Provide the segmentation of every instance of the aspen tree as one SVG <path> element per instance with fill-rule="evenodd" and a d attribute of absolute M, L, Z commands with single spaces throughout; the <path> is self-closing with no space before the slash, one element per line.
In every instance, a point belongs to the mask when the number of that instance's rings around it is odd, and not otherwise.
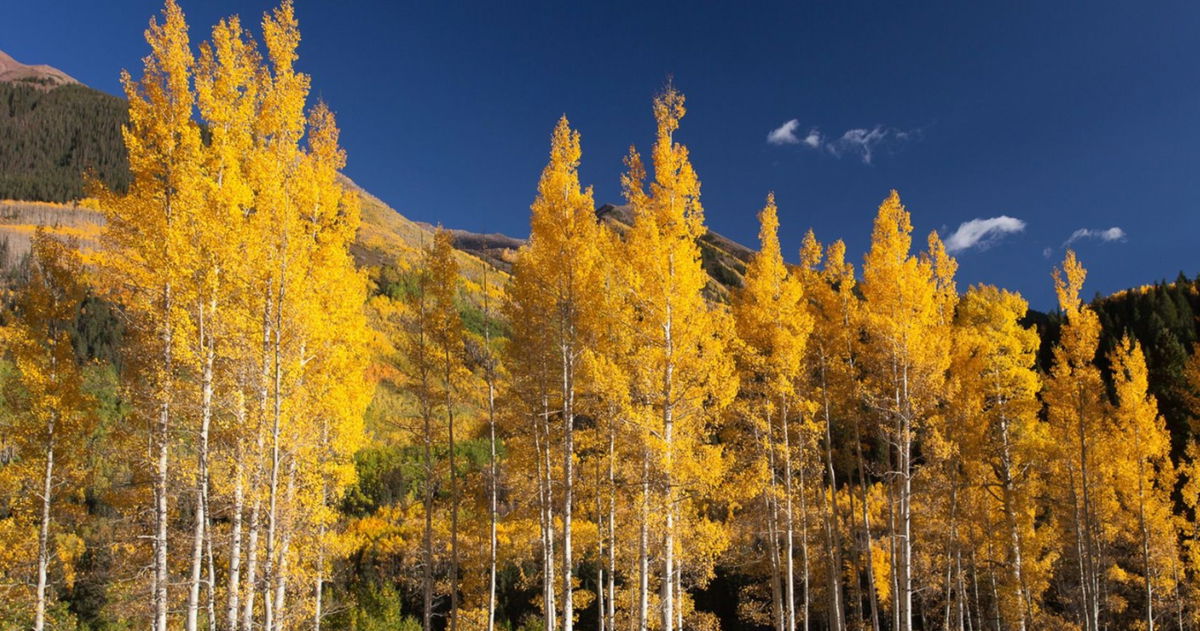
<path fill-rule="evenodd" d="M 896 590 L 893 595 L 893 625 L 901 631 L 913 630 L 913 551 L 912 506 L 913 450 L 917 432 L 922 430 L 937 401 L 944 377 L 948 355 L 945 314 L 951 298 L 943 289 L 939 271 L 933 259 L 910 256 L 912 221 L 894 190 L 881 205 L 875 222 L 870 251 L 865 256 L 861 289 L 864 297 L 865 325 L 871 359 L 869 384 L 871 404 L 880 413 L 886 428 L 885 435 L 891 447 L 892 465 L 889 480 L 895 499 L 892 511 L 893 580 Z"/>
<path fill-rule="evenodd" d="M 738 333 L 746 348 L 740 368 L 743 395 L 754 399 L 762 406 L 768 435 L 774 435 L 777 422 L 783 439 L 784 510 L 783 521 L 785 547 L 783 566 L 786 628 L 793 631 L 796 626 L 796 604 L 793 542 L 794 521 L 792 499 L 795 495 L 792 479 L 793 464 L 789 438 L 789 415 L 797 412 L 802 406 L 796 391 L 812 321 L 805 308 L 803 287 L 798 276 L 788 271 L 784 264 L 777 235 L 779 222 L 774 197 L 771 193 L 760 215 L 760 249 L 747 268 L 744 287 L 735 294 L 732 310 Z"/>
<path fill-rule="evenodd" d="M 190 79 L 193 62 L 185 16 L 174 0 L 167 0 L 160 22 L 153 18 L 145 35 L 152 52 L 145 58 L 142 78 L 136 81 L 125 71 L 121 77 L 129 107 L 130 124 L 122 131 L 133 175 L 128 194 L 121 196 L 100 192 L 101 206 L 106 221 L 105 242 L 109 255 L 105 261 L 115 300 L 128 307 L 135 338 L 146 347 L 138 378 L 145 388 L 138 398 L 138 413 L 150 423 L 154 479 L 152 605 L 152 629 L 166 631 L 168 623 L 170 574 L 168 544 L 172 420 L 175 414 L 177 364 L 183 362 L 183 333 L 191 328 L 188 298 L 181 290 L 193 265 L 186 227 L 202 203 L 201 146 L 199 127 L 192 118 L 194 102 Z"/>
<path fill-rule="evenodd" d="M 464 333 L 456 302 L 459 278 L 458 264 L 455 260 L 451 234 L 444 230 L 437 230 L 427 255 L 429 285 L 425 288 L 430 294 L 432 314 L 431 338 L 438 351 L 437 364 L 447 428 L 451 506 L 451 549 L 450 588 L 451 592 L 450 631 L 455 631 L 458 623 L 460 564 L 458 548 L 459 531 L 458 522 L 460 502 L 456 456 L 455 417 L 458 396 L 457 384 L 461 379 L 462 363 L 464 352 Z"/>
<path fill-rule="evenodd" d="M 424 625 L 432 625 L 435 586 L 433 550 L 433 521 L 436 468 L 432 453 L 442 431 L 437 426 L 440 414 L 444 415 L 450 468 L 448 473 L 451 484 L 451 555 L 457 552 L 457 477 L 455 457 L 454 418 L 456 402 L 456 385 L 461 379 L 464 333 L 456 302 L 459 277 L 450 232 L 440 229 L 435 232 L 433 242 L 424 248 L 413 291 L 407 293 L 408 312 L 403 350 L 412 379 L 408 387 L 416 400 L 423 425 L 424 490 L 423 573 Z M 452 558 L 450 571 L 451 621 L 455 621 L 457 602 L 457 561 Z"/>
<path fill-rule="evenodd" d="M 511 454 L 522 460 L 512 463 L 533 474 L 534 484 L 530 491 L 537 497 L 534 507 L 537 513 L 541 575 L 541 591 L 540 596 L 543 622 L 547 629 L 555 629 L 556 599 L 555 562 L 554 555 L 555 525 L 553 519 L 553 471 L 550 448 L 552 433 L 549 421 L 551 391 L 555 369 L 561 359 L 555 356 L 554 349 L 543 342 L 543 337 L 551 327 L 550 313 L 540 308 L 535 296 L 539 292 L 535 275 L 520 269 L 531 263 L 518 255 L 507 289 L 503 312 L 510 329 L 508 343 L 505 347 L 504 358 L 510 374 L 508 390 L 520 419 L 529 423 L 514 430 Z"/>
<path fill-rule="evenodd" d="M 235 231 L 253 202 L 253 193 L 244 175 L 243 162 L 252 152 L 252 124 L 256 112 L 258 56 L 252 41 L 246 41 L 239 19 L 232 18 L 219 22 L 212 30 L 212 41 L 202 45 L 195 78 L 197 106 L 211 134 L 204 156 L 205 201 L 190 228 L 190 239 L 196 249 L 196 269 L 190 282 L 197 285 L 191 308 L 196 325 L 193 350 L 200 362 L 200 423 L 197 445 L 197 468 L 191 568 L 186 628 L 196 630 L 204 542 L 211 539 L 209 434 L 213 420 L 217 356 L 229 356 L 225 346 L 230 325 L 226 311 L 242 251 Z M 227 622 L 235 629 L 240 562 L 240 546 L 231 548 L 229 593 L 232 600 L 228 605 Z M 209 575 L 209 595 L 211 603 L 213 577 Z"/>
<path fill-rule="evenodd" d="M 643 392 L 655 424 L 647 428 L 658 474 L 654 501 L 665 519 L 661 544 L 660 600 L 663 631 L 671 631 L 678 625 L 676 592 L 677 531 L 680 518 L 693 522 L 695 503 L 719 478 L 723 467 L 718 447 L 708 443 L 710 420 L 736 395 L 736 378 L 725 350 L 729 336 L 728 316 L 706 304 L 702 292 L 706 281 L 696 240 L 703 232 L 703 211 L 699 199 L 699 181 L 689 161 L 687 149 L 673 139 L 685 111 L 683 95 L 670 87 L 653 101 L 658 130 L 652 153 L 654 176 L 646 193 L 642 190 L 640 158 L 632 152 L 624 184 L 634 211 L 634 224 L 627 237 L 627 256 L 634 274 L 630 295 L 635 315 L 634 332 L 637 344 L 635 389 Z M 693 571 L 704 577 L 712 570 L 708 560 L 699 559 Z"/>
<path fill-rule="evenodd" d="M 1135 566 L 1139 568 L 1144 600 L 1144 628 L 1151 631 L 1156 627 L 1155 603 L 1164 601 L 1164 593 L 1173 587 L 1174 577 L 1170 571 L 1170 564 L 1175 562 L 1177 534 L 1172 516 L 1172 494 L 1177 482 L 1175 469 L 1170 459 L 1170 438 L 1153 395 L 1148 394 L 1148 372 L 1141 346 L 1126 335 L 1110 356 L 1116 397 L 1115 416 L 1115 436 L 1123 447 L 1118 453 L 1119 461 L 1114 482 L 1130 523 L 1126 533 L 1137 533 L 1133 538 L 1139 559 Z"/>
<path fill-rule="evenodd" d="M 1077 611 L 1085 631 L 1098 631 L 1102 628 L 1103 580 L 1106 558 L 1099 529 L 1100 507 L 1107 501 L 1096 494 L 1108 495 L 1112 490 L 1101 483 L 1105 444 L 1112 433 L 1107 420 L 1110 415 L 1099 370 L 1094 363 L 1100 331 L 1098 318 L 1078 297 L 1087 273 L 1072 251 L 1068 251 L 1061 268 L 1055 268 L 1053 276 L 1060 307 L 1066 319 L 1059 344 L 1054 350 L 1054 361 L 1043 395 L 1051 431 L 1062 438 L 1054 455 L 1059 475 L 1066 478 L 1066 497 L 1062 498 L 1073 546 L 1074 566 L 1078 573 L 1080 594 Z"/>
<path fill-rule="evenodd" d="M 306 257 L 308 282 L 304 287 L 305 312 L 301 364 L 303 372 L 297 379 L 305 415 L 297 419 L 296 439 L 302 454 L 300 472 L 305 482 L 300 487 L 313 495 L 299 500 L 297 509 L 307 530 L 300 533 L 310 543 L 305 546 L 317 552 L 310 568 L 314 609 L 312 617 L 314 631 L 320 631 L 323 613 L 323 588 L 331 549 L 337 548 L 329 530 L 336 516 L 332 505 L 356 475 L 351 458 L 364 444 L 363 416 L 370 397 L 371 386 L 361 378 L 366 369 L 367 325 L 361 308 L 366 299 L 366 278 L 356 270 L 349 251 L 360 223 L 358 197 L 338 183 L 338 172 L 345 166 L 346 156 L 339 144 L 339 132 L 333 112 L 321 101 L 309 113 L 306 144 L 298 181 L 303 184 L 297 194 L 304 232 L 309 240 L 310 254 Z"/>
<path fill-rule="evenodd" d="M 580 364 L 580 381 L 587 384 L 581 411 L 597 421 L 594 431 L 600 471 L 597 489 L 599 507 L 597 564 L 603 573 L 598 591 L 604 595 L 601 610 L 603 626 L 610 631 L 617 629 L 617 593 L 618 556 L 630 549 L 623 546 L 618 530 L 625 531 L 622 507 L 633 498 L 627 493 L 624 482 L 629 470 L 620 463 L 629 452 L 628 446 L 637 435 L 629 431 L 633 413 L 629 381 L 632 341 L 628 331 L 631 319 L 624 290 L 628 285 L 630 272 L 627 263 L 621 255 L 623 246 L 614 230 L 602 227 L 597 233 L 596 245 L 605 264 L 600 268 L 601 276 L 593 306 L 592 339 L 584 348 Z"/>
<path fill-rule="evenodd" d="M 1035 465 L 1044 460 L 1047 439 L 1044 424 L 1038 421 L 1040 380 L 1033 367 L 1039 342 L 1036 331 L 1019 325 L 1028 308 L 1020 295 L 988 286 L 974 286 L 961 298 L 956 316 L 952 371 L 960 385 L 951 405 L 960 409 L 965 429 L 960 454 L 967 476 L 985 491 L 981 508 L 985 512 L 976 516 L 980 527 L 997 538 L 997 546 L 1005 551 L 1003 559 L 1007 575 L 1001 584 L 1003 619 L 1017 629 L 1031 628 L 1040 611 L 1041 595 L 1048 580 L 1044 563 L 1045 535 L 1038 532 L 1035 521 L 1038 498 L 1045 483 Z"/>
<path fill-rule="evenodd" d="M 528 291 L 515 294 L 514 299 L 525 301 L 523 308 L 547 314 L 547 328 L 542 335 L 528 341 L 549 346 L 558 358 L 557 385 L 545 389 L 557 392 L 551 406 L 559 411 L 563 423 L 561 520 L 562 524 L 562 622 L 564 630 L 571 631 L 574 623 L 574 573 L 573 526 L 575 439 L 575 422 L 577 401 L 587 384 L 580 383 L 579 366 L 584 350 L 592 345 L 597 335 L 598 300 L 602 293 L 601 280 L 600 228 L 595 215 L 591 189 L 581 189 L 578 174 L 581 151 L 579 133 L 571 130 L 565 115 L 559 121 L 552 135 L 550 159 L 539 180 L 537 197 L 532 205 L 530 242 L 520 253 L 523 264 L 514 268 L 514 276 L 529 275 Z"/>
<path fill-rule="evenodd" d="M 848 338 L 853 335 L 853 329 L 845 322 L 840 291 L 848 291 L 853 282 L 853 272 L 846 278 L 846 265 L 843 258 L 844 247 L 840 242 L 830 246 L 825 271 L 819 268 L 824 252 L 810 229 L 805 235 L 800 253 L 801 261 L 799 275 L 808 303 L 807 308 L 813 320 L 813 330 L 807 347 L 805 387 L 809 388 L 821 423 L 824 484 L 828 490 L 820 493 L 822 508 L 822 528 L 825 538 L 826 589 L 828 598 L 829 626 L 833 631 L 844 631 L 848 612 L 842 597 L 842 568 L 841 515 L 838 503 L 838 485 L 834 459 L 833 427 L 835 416 L 850 393 L 845 391 L 848 379 L 845 371 L 850 362 Z M 856 304 L 857 298 L 849 298 Z"/>
<path fill-rule="evenodd" d="M 497 438 L 496 399 L 500 365 L 493 347 L 492 329 L 491 290 L 485 268 L 482 291 L 484 328 L 481 358 L 487 394 L 488 436 L 489 442 L 488 487 L 489 539 L 489 566 L 488 570 L 487 631 L 494 631 L 497 602 L 497 562 L 498 544 L 497 529 L 499 517 L 498 509 L 499 473 L 497 454 Z"/>
<path fill-rule="evenodd" d="M 39 479 L 30 499 L 37 498 L 36 507 L 30 507 L 37 527 L 36 576 L 33 629 L 41 631 L 47 627 L 46 617 L 50 593 L 50 564 L 55 556 L 67 563 L 72 554 L 66 550 L 52 551 L 51 533 L 55 530 L 55 507 L 61 496 L 69 496 L 78 483 L 78 458 L 85 445 L 82 439 L 88 434 L 95 420 L 92 411 L 96 403 L 84 392 L 82 371 L 77 361 L 71 332 L 84 296 L 84 269 L 76 251 L 39 228 L 32 239 L 29 280 L 17 297 L 15 320 L 10 326 L 0 330 L 0 335 L 18 373 L 15 411 L 19 409 L 15 437 L 21 456 L 21 469 L 29 468 L 29 479 Z M 40 465 L 40 476 L 32 470 Z"/>
<path fill-rule="evenodd" d="M 864 578 L 855 577 L 852 588 L 865 579 L 865 594 L 871 629 L 880 629 L 878 605 L 880 591 L 876 584 L 877 574 L 873 549 L 867 461 L 863 449 L 869 427 L 864 422 L 861 406 L 864 397 L 859 366 L 859 334 L 862 324 L 862 304 L 856 293 L 856 281 L 853 265 L 845 261 L 845 244 L 837 240 L 826 249 L 823 264 L 821 248 L 811 230 L 806 234 L 801 250 L 802 267 L 806 270 L 806 290 L 814 316 L 814 331 L 809 348 L 812 352 L 814 391 L 820 393 L 820 408 L 826 431 L 826 466 L 832 471 L 832 426 L 835 419 L 844 419 L 852 428 L 853 454 L 858 480 L 858 515 L 854 515 L 853 504 L 847 517 L 860 525 L 861 533 L 854 538 L 859 543 L 857 553 Z M 836 510 L 836 495 L 831 500 L 831 509 Z M 852 604 L 861 608 L 861 597 Z"/>
<path fill-rule="evenodd" d="M 407 309 L 404 320 L 404 337 L 399 345 L 406 361 L 406 367 L 409 378 L 406 387 L 416 402 L 423 429 L 421 433 L 423 458 L 422 491 L 424 509 L 422 539 L 422 622 L 424 631 L 432 630 L 433 601 L 434 595 L 433 523 L 434 481 L 435 473 L 432 454 L 435 440 L 435 409 L 439 398 L 436 384 L 435 361 L 436 351 L 432 336 L 432 305 L 425 289 L 428 284 L 428 271 L 423 267 L 418 269 L 414 290 L 405 296 Z"/>

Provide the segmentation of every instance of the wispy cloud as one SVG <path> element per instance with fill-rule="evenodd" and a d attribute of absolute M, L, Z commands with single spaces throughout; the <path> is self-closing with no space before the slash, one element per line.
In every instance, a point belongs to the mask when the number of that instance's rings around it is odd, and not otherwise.
<path fill-rule="evenodd" d="M 811 149 L 825 151 L 837 158 L 848 156 L 858 157 L 865 164 L 871 164 L 880 150 L 886 148 L 894 148 L 919 136 L 920 130 L 907 131 L 879 125 L 869 128 L 858 128 L 850 129 L 835 137 L 827 137 L 815 126 L 802 136 L 799 132 L 800 126 L 798 119 L 791 119 L 767 133 L 767 143 L 775 145 L 803 145 Z"/>
<path fill-rule="evenodd" d="M 828 150 L 834 155 L 839 158 L 845 155 L 859 156 L 864 164 L 871 164 L 877 150 L 885 144 L 897 144 L 909 140 L 909 132 L 886 128 L 880 125 L 870 129 L 860 128 L 847 130 L 841 137 L 834 141 L 827 143 Z"/>
<path fill-rule="evenodd" d="M 1027 224 L 1019 219 L 1003 215 L 1002 216 L 984 219 L 979 217 L 963 223 L 944 241 L 948 252 L 960 252 L 974 248 L 980 250 L 984 250 L 1006 235 L 1022 232 Z"/>
<path fill-rule="evenodd" d="M 1121 228 L 1116 226 L 1106 229 L 1095 229 L 1081 228 L 1073 232 L 1063 244 L 1064 248 L 1082 239 L 1095 239 L 1104 242 L 1124 241 L 1127 236 L 1126 232 Z"/>
<path fill-rule="evenodd" d="M 792 119 L 785 122 L 777 128 L 769 132 L 767 136 L 767 143 L 776 145 L 795 144 L 800 144 L 801 140 L 796 134 L 799 124 L 798 119 Z M 806 145 L 808 140 L 806 137 L 805 141 Z"/>

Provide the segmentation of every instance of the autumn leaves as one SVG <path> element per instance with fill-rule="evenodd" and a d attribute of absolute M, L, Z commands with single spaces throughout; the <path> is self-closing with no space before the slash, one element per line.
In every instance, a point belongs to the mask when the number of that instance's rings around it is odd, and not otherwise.
<path fill-rule="evenodd" d="M 1175 484 L 1166 453 L 1168 436 L 1146 391 L 1145 365 L 1137 345 L 1127 344 L 1113 358 L 1117 395 L 1106 396 L 1097 359 L 1095 316 L 1077 300 L 1083 270 L 1069 254 L 1059 292 L 1067 323 L 1046 384 L 1035 363 L 1040 338 L 1022 323 L 1028 306 L 1019 295 L 984 285 L 958 294 L 955 264 L 936 233 L 914 254 L 911 218 L 894 191 L 880 206 L 859 282 L 840 241 L 824 247 L 808 234 L 797 267 L 785 263 L 778 243 L 778 212 L 772 195 L 760 214 L 760 246 L 729 306 L 706 302 L 697 239 L 704 231 L 698 179 L 675 135 L 684 111 L 682 95 L 670 88 L 653 102 L 658 129 L 649 168 L 632 149 L 623 183 L 635 222 L 622 236 L 594 219 L 590 191 L 578 184 L 579 136 L 560 120 L 533 209 L 531 238 L 515 265 L 505 312 L 513 329 L 504 359 L 509 374 L 505 439 L 513 485 L 530 502 L 505 518 L 537 524 L 542 586 L 538 600 L 548 627 L 571 629 L 576 599 L 585 596 L 598 628 L 676 629 L 711 624 L 690 593 L 711 581 L 718 566 L 755 577 L 738 608 L 745 620 L 787 631 L 802 627 L 900 629 L 973 627 L 988 619 L 1021 630 L 1075 622 L 1098 630 L 1103 620 L 1153 619 L 1178 593 L 1169 496 Z M 1123 519 L 1129 524 L 1120 536 L 1099 525 Z"/>
<path fill-rule="evenodd" d="M 286 628 L 312 613 L 294 613 L 293 601 L 320 603 L 329 556 L 332 501 L 349 478 L 349 458 L 362 442 L 362 413 L 371 393 L 363 380 L 367 336 L 362 308 L 367 291 L 347 252 L 358 225 L 358 201 L 336 179 L 345 162 L 332 113 L 321 103 L 305 114 L 310 79 L 294 69 L 300 30 L 289 2 L 262 18 L 263 51 L 235 17 L 220 21 L 194 58 L 182 10 L 168 1 L 161 22 L 153 20 L 146 36 L 151 48 L 141 79 L 123 75 L 131 116 L 125 135 L 134 180 L 127 196 L 98 191 L 108 226 L 102 267 L 110 296 L 126 308 L 135 360 L 127 377 L 134 422 L 143 429 L 153 474 L 152 525 L 150 620 L 158 631 L 173 627 L 170 612 L 183 609 L 186 630 L 222 622 L 226 628 Z M 186 537 L 173 532 L 186 520 Z"/>

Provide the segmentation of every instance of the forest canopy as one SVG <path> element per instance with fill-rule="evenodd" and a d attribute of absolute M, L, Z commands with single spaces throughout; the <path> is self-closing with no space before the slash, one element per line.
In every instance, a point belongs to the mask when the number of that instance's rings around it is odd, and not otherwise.
<path fill-rule="evenodd" d="M 530 235 L 504 271 L 482 264 L 468 272 L 450 230 L 380 263 L 357 265 L 350 252 L 363 219 L 361 195 L 339 175 L 347 162 L 332 107 L 312 97 L 315 79 L 299 69 L 300 22 L 287 0 L 253 24 L 226 17 L 199 38 L 174 0 L 148 24 L 144 67 L 121 74 L 126 99 L 98 99 L 77 85 L 40 92 L 0 83 L 20 160 L 0 151 L 0 181 L 14 197 L 60 200 L 81 196 L 80 168 L 97 169 L 85 193 L 105 221 L 95 250 L 46 229 L 34 232 L 30 254 L 5 274 L 0 335 L 0 628 L 265 631 L 339 629 L 610 631 L 1021 629 L 1193 628 L 1200 623 L 1200 450 L 1194 427 L 1200 405 L 1196 282 L 1185 277 L 1086 302 L 1087 269 L 1069 249 L 1049 279 L 1059 303 L 1054 314 L 1034 314 L 1021 294 L 989 285 L 958 286 L 956 261 L 936 232 L 919 236 L 898 191 L 881 191 L 867 251 L 860 260 L 809 230 L 794 257 L 781 248 L 780 204 L 764 190 L 756 251 L 732 252 L 706 229 L 700 177 L 682 140 L 688 101 L 668 83 L 649 104 L 655 133 L 625 156 L 619 222 L 580 178 L 584 140 L 565 115 L 554 124 L 530 209 Z M 104 124 L 83 134 L 69 123 L 71 108 L 100 108 Z M 122 151 L 100 151 L 116 133 Z"/>

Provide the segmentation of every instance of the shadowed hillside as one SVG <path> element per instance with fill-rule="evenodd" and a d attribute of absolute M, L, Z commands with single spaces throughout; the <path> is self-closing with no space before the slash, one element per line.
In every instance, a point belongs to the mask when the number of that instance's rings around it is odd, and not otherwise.
<path fill-rule="evenodd" d="M 128 161 L 120 130 L 127 120 L 125 100 L 84 86 L 60 71 L 46 66 L 25 66 L 0 51 L 0 199 L 17 199 L 64 202 L 82 197 L 84 193 L 83 174 L 90 171 L 109 187 L 123 191 L 129 184 Z"/>

